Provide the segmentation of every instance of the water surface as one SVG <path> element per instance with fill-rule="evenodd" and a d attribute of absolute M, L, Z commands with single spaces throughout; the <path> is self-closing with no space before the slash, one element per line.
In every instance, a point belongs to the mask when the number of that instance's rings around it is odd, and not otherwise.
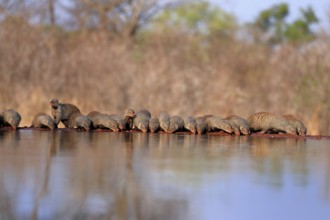
<path fill-rule="evenodd" d="M 240 137 L 205 135 L 92 132 L 18 130 L 18 131 L 0 131 L 0 219 L 167 219 L 277 219 L 311 219 L 326 220 L 330 219 L 330 140 L 297 139 L 287 138 L 276 139 L 256 137 Z"/>

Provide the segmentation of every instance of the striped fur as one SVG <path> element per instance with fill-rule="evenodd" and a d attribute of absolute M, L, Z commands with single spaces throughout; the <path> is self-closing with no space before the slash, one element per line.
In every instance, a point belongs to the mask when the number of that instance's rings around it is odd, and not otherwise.
<path fill-rule="evenodd" d="M 252 131 L 256 132 L 267 133 L 274 133 L 283 132 L 291 134 L 296 134 L 294 127 L 283 117 L 279 115 L 267 112 L 259 112 L 251 115 L 247 120 Z"/>

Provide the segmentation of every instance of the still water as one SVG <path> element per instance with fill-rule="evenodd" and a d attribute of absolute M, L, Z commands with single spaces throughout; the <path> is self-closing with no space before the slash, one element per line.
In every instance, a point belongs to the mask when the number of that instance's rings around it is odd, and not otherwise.
<path fill-rule="evenodd" d="M 18 130 L 18 131 L 0 131 L 0 219 L 156 219 L 254 219 L 305 219 L 330 220 L 330 140 L 298 139 L 289 138 L 275 139 L 256 137 L 238 137 L 203 135 L 91 132 Z"/>

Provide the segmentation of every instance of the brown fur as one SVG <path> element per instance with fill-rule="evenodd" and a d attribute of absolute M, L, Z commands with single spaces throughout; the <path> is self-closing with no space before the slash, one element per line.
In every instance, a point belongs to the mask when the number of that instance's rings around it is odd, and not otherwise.
<path fill-rule="evenodd" d="M 296 134 L 294 127 L 283 117 L 279 115 L 267 112 L 259 112 L 251 115 L 247 120 L 252 131 L 256 132 L 267 133 L 274 133 L 283 132 L 291 134 Z"/>

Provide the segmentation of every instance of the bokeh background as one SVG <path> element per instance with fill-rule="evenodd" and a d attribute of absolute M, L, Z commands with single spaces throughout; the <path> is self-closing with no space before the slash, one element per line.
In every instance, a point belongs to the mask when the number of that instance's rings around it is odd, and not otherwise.
<path fill-rule="evenodd" d="M 236 114 L 246 117 L 257 111 L 268 111 L 280 114 L 293 113 L 306 124 L 309 134 L 330 134 L 330 37 L 329 33 L 330 5 L 322 1 L 309 5 L 306 1 L 270 2 L 266 5 L 253 1 L 245 7 L 242 1 L 229 0 L 225 1 L 181 0 L 165 1 L 147 0 L 41 0 L 0 0 L 0 110 L 12 108 L 20 112 L 23 118 L 21 125 L 29 126 L 34 115 L 38 112 L 50 113 L 49 100 L 55 97 L 62 102 L 75 104 L 86 114 L 92 110 L 120 114 L 128 107 L 136 109 L 147 108 L 154 114 L 164 110 L 171 114 L 199 116 L 205 114 L 223 115 Z"/>

